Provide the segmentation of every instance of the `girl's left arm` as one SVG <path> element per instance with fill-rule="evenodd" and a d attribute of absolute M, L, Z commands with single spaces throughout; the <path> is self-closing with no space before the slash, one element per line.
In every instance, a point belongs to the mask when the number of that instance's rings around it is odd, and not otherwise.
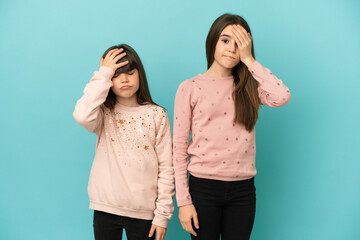
<path fill-rule="evenodd" d="M 167 228 L 168 221 L 171 219 L 174 209 L 173 198 L 175 193 L 174 178 L 174 172 L 172 162 L 172 143 L 171 130 L 169 120 L 167 114 L 164 109 L 159 107 L 157 117 L 157 128 L 155 149 L 158 159 L 158 196 L 156 202 L 156 207 L 154 212 L 155 216 L 152 223 L 155 225 L 165 228 Z"/>
<path fill-rule="evenodd" d="M 271 107 L 280 107 L 286 105 L 290 101 L 291 97 L 290 91 L 287 86 L 285 86 L 283 82 L 276 77 L 270 70 L 262 66 L 259 62 L 255 61 L 248 68 L 248 69 L 258 83 L 258 91 L 259 97 L 261 101 L 261 104 L 270 106 Z"/>

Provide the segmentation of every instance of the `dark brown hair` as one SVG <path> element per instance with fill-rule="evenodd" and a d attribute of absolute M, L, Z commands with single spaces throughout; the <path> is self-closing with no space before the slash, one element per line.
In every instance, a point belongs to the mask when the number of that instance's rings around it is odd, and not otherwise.
<path fill-rule="evenodd" d="M 260 101 L 257 90 L 258 84 L 244 63 L 240 61 L 233 69 L 232 72 L 234 79 L 234 88 L 233 95 L 235 110 L 234 122 L 240 123 L 244 125 L 248 131 L 251 131 L 255 126 L 258 116 L 258 111 L 260 107 Z M 216 46 L 221 33 L 226 26 L 230 25 L 239 24 L 246 29 L 245 30 L 251 34 L 249 26 L 243 18 L 237 15 L 229 14 L 224 14 L 217 18 L 210 28 L 206 41 L 206 52 L 208 69 L 210 68 L 214 60 L 214 55 Z M 253 42 L 252 43 L 251 51 L 254 58 L 255 58 Z"/>
<path fill-rule="evenodd" d="M 122 73 L 127 73 L 134 69 L 138 69 L 139 81 L 139 88 L 137 92 L 136 91 L 137 97 L 137 103 L 140 105 L 144 105 L 149 103 L 156 105 L 158 104 L 154 103 L 151 97 L 144 68 L 142 63 L 137 53 L 133 48 L 126 44 L 116 45 L 111 47 L 106 50 L 102 57 L 105 58 L 108 52 L 114 49 L 118 49 L 122 48 L 125 50 L 121 53 L 126 52 L 126 56 L 116 62 L 119 63 L 126 61 L 130 61 L 126 65 L 117 69 L 113 77 L 114 78 L 118 76 Z M 104 104 L 108 109 L 113 109 L 116 103 L 116 96 L 110 88 L 108 95 Z"/>

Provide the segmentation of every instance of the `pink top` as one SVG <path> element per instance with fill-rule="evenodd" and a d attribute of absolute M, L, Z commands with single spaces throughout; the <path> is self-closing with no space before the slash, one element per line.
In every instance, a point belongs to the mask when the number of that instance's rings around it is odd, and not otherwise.
<path fill-rule="evenodd" d="M 127 107 L 117 103 L 113 110 L 106 108 L 103 104 L 112 85 L 111 79 L 115 72 L 107 67 L 101 67 L 99 72 L 95 72 L 93 77 L 84 89 L 84 94 L 75 106 L 74 117 L 77 122 L 91 132 L 97 133 L 96 153 L 89 178 L 88 191 L 91 209 L 134 218 L 153 220 L 153 224 L 163 227 L 167 227 L 168 221 L 172 216 L 174 207 L 172 199 L 174 195 L 174 173 L 172 163 L 172 154 L 171 131 L 168 117 L 164 109 L 158 106 L 149 104 L 136 107 Z"/>
<path fill-rule="evenodd" d="M 235 110 L 232 96 L 233 86 L 233 77 L 214 78 L 200 74 L 193 78 L 182 82 L 178 89 L 175 100 L 173 135 L 173 161 L 175 173 L 176 195 L 178 206 L 182 206 L 192 204 L 187 178 L 188 171 L 196 177 L 228 181 L 242 180 L 252 178 L 257 172 L 255 166 L 256 145 L 255 140 L 255 130 L 248 132 L 243 125 L 233 122 Z M 275 76 L 266 68 L 256 61 L 250 65 L 249 70 L 259 84 L 258 91 L 261 104 L 277 107 L 287 104 L 291 98 L 289 89 Z M 191 141 L 188 140 L 191 131 Z"/>

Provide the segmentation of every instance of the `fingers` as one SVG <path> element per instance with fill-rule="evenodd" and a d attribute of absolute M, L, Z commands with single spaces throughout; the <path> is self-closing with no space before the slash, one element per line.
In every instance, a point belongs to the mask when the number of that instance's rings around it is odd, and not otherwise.
<path fill-rule="evenodd" d="M 245 44 L 245 40 L 242 35 L 242 32 L 238 30 L 236 26 L 233 26 L 232 31 L 234 34 L 235 40 L 239 46 L 240 47 Z"/>
<path fill-rule="evenodd" d="M 123 62 L 122 62 L 118 64 L 116 64 L 117 68 L 123 67 L 123 66 L 127 65 L 129 61 L 125 61 Z"/>
<path fill-rule="evenodd" d="M 116 56 L 113 60 L 115 63 L 119 60 L 126 56 L 126 52 L 122 53 Z"/>
<path fill-rule="evenodd" d="M 238 40 L 241 45 L 249 45 L 249 44 L 251 41 L 251 37 L 250 35 L 242 26 L 238 25 L 233 25 L 233 26 L 232 30 L 235 36 L 235 40 Z"/>
<path fill-rule="evenodd" d="M 151 237 L 152 237 L 156 229 L 156 225 L 152 224 L 150 231 L 148 236 Z"/>
<path fill-rule="evenodd" d="M 185 225 L 185 230 L 191 234 L 195 236 L 197 236 L 197 235 L 193 228 L 192 227 L 191 221 L 191 220 L 184 223 Z"/>
<path fill-rule="evenodd" d="M 196 229 L 199 229 L 199 223 L 197 215 L 196 215 L 194 216 L 193 217 L 194 225 Z"/>
<path fill-rule="evenodd" d="M 115 56 L 122 52 L 123 50 L 123 48 L 119 48 L 121 49 L 114 49 L 109 51 L 105 58 L 106 59 L 111 59 L 115 57 L 113 56 Z"/>
<path fill-rule="evenodd" d="M 165 231 L 159 229 L 159 231 L 157 231 L 157 235 L 156 240 L 164 240 L 165 236 Z"/>

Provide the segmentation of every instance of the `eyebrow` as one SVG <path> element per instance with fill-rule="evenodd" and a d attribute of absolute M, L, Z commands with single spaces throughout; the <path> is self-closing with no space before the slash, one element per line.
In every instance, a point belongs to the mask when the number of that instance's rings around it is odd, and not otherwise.
<path fill-rule="evenodd" d="M 231 38 L 233 37 L 227 34 L 223 34 L 219 36 L 222 37 L 227 37 Z"/>

